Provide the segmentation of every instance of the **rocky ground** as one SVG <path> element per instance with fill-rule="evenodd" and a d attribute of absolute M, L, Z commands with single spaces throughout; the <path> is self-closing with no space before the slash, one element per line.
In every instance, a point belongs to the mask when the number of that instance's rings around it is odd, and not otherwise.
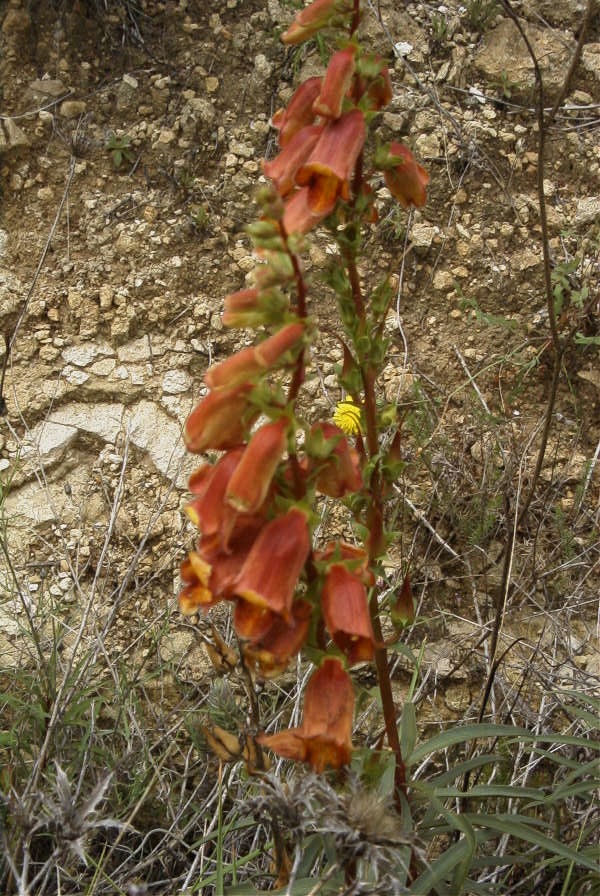
<path fill-rule="evenodd" d="M 170 629 L 160 653 L 180 668 L 198 661 L 193 633 L 180 626 L 174 602 L 178 564 L 192 537 L 182 515 L 186 478 L 196 461 L 184 454 L 180 427 L 202 392 L 202 373 L 244 336 L 223 331 L 219 316 L 224 294 L 241 287 L 254 262 L 242 228 L 253 219 L 252 197 L 261 175 L 261 159 L 275 152 L 269 117 L 288 99 L 299 78 L 320 68 L 317 52 L 284 48 L 276 38 L 293 13 L 285 0 L 251 0 L 109 3 L 12 0 L 2 4 L 0 159 L 3 189 L 0 223 L 0 318 L 11 349 L 6 371 L 0 441 L 5 537 L 13 572 L 33 611 L 49 600 L 73 617 L 91 588 L 99 594 L 99 624 L 118 615 L 116 647 L 149 652 L 157 626 Z M 505 503 L 529 483 L 547 397 L 551 356 L 543 286 L 541 235 L 536 185 L 538 158 L 533 67 L 514 23 L 488 0 L 406 5 L 386 0 L 369 5 L 365 25 L 373 44 L 390 61 L 395 97 L 379 124 L 382 137 L 405 139 L 432 176 L 427 206 L 407 216 L 381 195 L 381 217 L 368 241 L 368 265 L 377 273 L 393 271 L 398 285 L 397 315 L 389 322 L 395 346 L 382 388 L 407 408 L 406 476 L 399 484 L 397 512 L 404 538 L 389 557 L 390 588 L 409 557 L 428 639 L 424 666 L 433 692 L 438 676 L 451 675 L 433 712 L 465 713 L 478 690 L 484 659 L 454 668 L 492 614 L 506 532 Z M 524 637 L 505 675 L 507 695 L 540 645 L 546 652 L 537 681 L 580 682 L 600 673 L 594 637 L 598 582 L 599 430 L 598 306 L 585 298 L 598 294 L 600 230 L 600 23 L 594 14 L 575 74 L 549 137 L 544 184 L 553 261 L 564 273 L 563 332 L 573 327 L 581 338 L 568 352 L 531 527 L 519 535 L 506 639 Z M 578 0 L 514 4 L 542 66 L 548 106 L 554 101 L 574 52 L 584 10 Z M 335 402 L 336 342 L 323 338 L 306 391 L 316 418 L 328 417 Z M 18 658 L 23 605 L 7 597 L 0 607 L 2 653 Z M 329 248 L 323 240 L 311 249 L 309 266 L 317 272 Z"/>

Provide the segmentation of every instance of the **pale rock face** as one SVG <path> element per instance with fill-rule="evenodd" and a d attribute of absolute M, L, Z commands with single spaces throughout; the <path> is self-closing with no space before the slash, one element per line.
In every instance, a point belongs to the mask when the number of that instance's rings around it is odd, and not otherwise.
<path fill-rule="evenodd" d="M 535 85 L 535 77 L 533 65 L 525 44 L 514 22 L 510 19 L 506 19 L 485 35 L 480 48 L 475 54 L 474 69 L 490 81 L 501 83 L 506 80 L 512 95 L 525 97 Z M 539 61 L 548 98 L 561 86 L 568 67 L 575 44 L 572 34 L 566 32 L 562 34 L 547 28 L 541 28 L 524 22 L 523 26 Z"/>
<path fill-rule="evenodd" d="M 584 68 L 593 75 L 597 81 L 600 81 L 600 43 L 592 43 L 582 48 L 582 63 Z"/>

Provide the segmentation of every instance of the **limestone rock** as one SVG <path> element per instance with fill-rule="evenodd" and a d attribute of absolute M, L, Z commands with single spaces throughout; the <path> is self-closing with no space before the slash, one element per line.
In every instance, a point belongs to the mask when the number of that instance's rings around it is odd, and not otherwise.
<path fill-rule="evenodd" d="M 29 85 L 29 90 L 34 100 L 42 100 L 48 98 L 55 98 L 59 97 L 67 92 L 64 84 L 61 80 L 48 78 L 43 78 L 32 81 Z"/>
<path fill-rule="evenodd" d="M 92 405 L 81 402 L 66 403 L 65 405 L 51 413 L 49 421 L 71 427 L 98 437 L 108 442 L 114 443 L 121 431 L 124 411 L 123 405 L 117 403 L 101 402 Z"/>
<path fill-rule="evenodd" d="M 584 0 L 562 0 L 558 3 L 553 0 L 525 0 L 523 9 L 528 18 L 541 17 L 552 26 L 576 29 L 580 24 L 584 14 L 585 6 Z"/>
<path fill-rule="evenodd" d="M 45 467 L 50 466 L 60 461 L 69 447 L 77 437 L 77 429 L 73 426 L 47 420 L 37 425 L 32 431 L 29 437 L 29 444 L 25 444 L 21 452 L 21 458 L 27 459 L 29 455 L 34 455 Z"/>
<path fill-rule="evenodd" d="M 535 76 L 531 58 L 517 27 L 512 20 L 506 19 L 484 36 L 481 47 L 475 55 L 474 62 L 475 69 L 484 76 L 487 81 L 502 84 L 504 80 L 509 79 L 512 97 L 527 98 L 535 84 Z M 576 43 L 569 33 L 522 23 L 525 31 L 531 43 L 541 68 L 547 98 L 553 95 L 562 84 Z"/>
<path fill-rule="evenodd" d="M 592 196 L 579 199 L 577 204 L 574 222 L 577 226 L 593 224 L 595 221 L 600 220 L 600 196 Z"/>
<path fill-rule="evenodd" d="M 7 153 L 10 151 L 16 150 L 22 147 L 26 147 L 30 145 L 29 140 L 21 128 L 17 126 L 13 119 L 9 118 L 5 118 L 0 121 L 0 153 Z"/>
<path fill-rule="evenodd" d="M 66 100 L 61 103 L 59 110 L 61 116 L 68 119 L 74 119 L 79 117 L 86 112 L 87 106 L 84 101 L 76 100 Z"/>
<path fill-rule="evenodd" d="M 0 328 L 4 330 L 7 329 L 12 329 L 13 323 L 10 318 L 19 314 L 24 298 L 23 288 L 19 280 L 12 274 L 7 271 L 0 270 Z"/>
<path fill-rule="evenodd" d="M 133 407 L 127 430 L 133 443 L 139 448 L 146 452 L 156 468 L 166 476 L 175 480 L 179 474 L 179 468 L 184 456 L 184 450 L 180 425 L 174 421 L 159 407 L 150 401 L 143 400 Z"/>
<path fill-rule="evenodd" d="M 582 63 L 584 68 L 589 72 L 594 75 L 597 80 L 600 80 L 600 43 L 590 43 L 583 47 L 582 54 Z"/>

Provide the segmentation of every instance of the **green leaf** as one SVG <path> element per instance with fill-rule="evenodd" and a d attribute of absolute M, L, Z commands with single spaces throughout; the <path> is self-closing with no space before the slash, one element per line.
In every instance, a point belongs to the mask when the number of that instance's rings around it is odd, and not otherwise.
<path fill-rule="evenodd" d="M 400 727 L 400 737 L 402 756 L 410 756 L 414 749 L 417 738 L 417 734 L 416 713 L 414 703 L 407 701 L 403 706 Z"/>
<path fill-rule="evenodd" d="M 436 788 L 444 786 L 462 777 L 468 772 L 488 764 L 497 766 L 501 763 L 506 761 L 506 757 L 496 753 L 472 757 L 473 758 L 452 765 L 452 768 L 432 779 L 428 784 Z"/>
<path fill-rule="evenodd" d="M 307 837 L 303 840 L 302 847 L 302 858 L 297 873 L 299 877 L 307 879 L 317 860 L 323 851 L 323 842 L 320 834 L 315 834 Z"/>
<path fill-rule="evenodd" d="M 413 882 L 408 892 L 417 896 L 424 896 L 431 893 L 447 880 L 456 867 L 462 864 L 470 863 L 472 853 L 471 848 L 467 840 L 463 838 L 451 846 L 429 864 L 428 869 Z"/>
<path fill-rule="evenodd" d="M 0 747 L 12 749 L 16 749 L 18 744 L 18 739 L 16 735 L 13 731 L 0 731 Z"/>
<path fill-rule="evenodd" d="M 526 823 L 517 819 L 517 817 L 505 814 L 491 815 L 465 813 L 464 817 L 474 825 L 499 832 L 530 843 L 543 849 L 547 852 L 575 864 L 593 871 L 598 872 L 598 862 L 588 858 L 565 844 L 547 836 L 534 828 L 532 824 L 539 824 L 539 820 L 531 819 Z M 525 815 L 518 818 L 525 819 Z"/>
<path fill-rule="evenodd" d="M 494 798 L 500 798 L 529 799 L 538 802 L 544 802 L 544 794 L 542 790 L 538 788 L 528 787 L 521 787 L 510 785 L 499 785 L 475 785 L 467 791 L 463 791 L 460 787 L 453 787 L 435 788 L 435 795 L 444 799 L 453 798 L 472 798 L 472 797 L 485 799 Z"/>
<path fill-rule="evenodd" d="M 600 346 L 600 336 L 586 336 L 577 331 L 574 340 L 575 344 L 582 345 L 591 345 Z"/>
<path fill-rule="evenodd" d="M 416 764 L 432 754 L 445 749 L 456 744 L 487 738 L 512 737 L 518 740 L 532 740 L 536 738 L 523 729 L 513 726 L 507 725 L 485 724 L 472 724 L 459 727 L 454 727 L 442 732 L 426 741 L 420 743 L 406 761 L 412 765 Z"/>
<path fill-rule="evenodd" d="M 233 887 L 227 888 L 224 892 L 224 896 L 289 896 L 308 896 L 312 893 L 317 893 L 321 896 L 333 896 L 338 893 L 343 880 L 342 875 L 338 874 L 320 884 L 318 877 L 297 879 L 289 886 L 275 890 L 266 890 L 254 888 L 247 883 Z"/>

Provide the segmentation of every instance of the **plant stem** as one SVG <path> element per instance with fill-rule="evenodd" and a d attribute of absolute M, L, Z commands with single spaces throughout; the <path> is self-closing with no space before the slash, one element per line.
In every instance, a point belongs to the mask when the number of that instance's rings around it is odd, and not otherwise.
<path fill-rule="evenodd" d="M 379 432 L 376 401 L 376 371 L 368 357 L 361 367 L 364 395 L 367 458 L 374 463 L 368 487 L 369 503 L 367 514 L 369 567 L 373 568 L 384 548 L 383 495 L 381 471 L 377 458 L 379 453 Z M 389 746 L 396 759 L 394 797 L 397 810 L 401 813 L 402 799 L 407 793 L 406 768 L 403 758 L 397 725 L 397 714 L 392 689 L 387 651 L 384 646 L 376 590 L 371 597 L 369 606 L 376 646 L 375 661 L 381 698 L 385 729 Z M 367 326 L 365 304 L 361 289 L 355 256 L 348 247 L 343 252 L 350 281 L 356 314 L 360 323 L 359 332 L 365 333 Z"/>

